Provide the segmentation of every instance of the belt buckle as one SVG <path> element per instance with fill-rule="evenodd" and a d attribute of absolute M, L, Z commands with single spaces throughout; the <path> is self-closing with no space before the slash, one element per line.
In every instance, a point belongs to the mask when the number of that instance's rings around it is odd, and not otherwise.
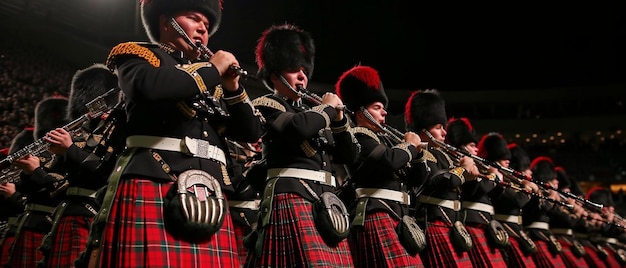
<path fill-rule="evenodd" d="M 517 221 L 519 225 L 522 225 L 522 216 L 517 216 Z"/>
<path fill-rule="evenodd" d="M 461 209 L 461 204 L 460 200 L 453 200 L 454 207 L 454 211 L 460 211 Z"/>
<path fill-rule="evenodd" d="M 401 190 L 402 196 L 402 198 L 405 205 L 410 205 L 410 197 L 406 192 L 402 191 Z"/>

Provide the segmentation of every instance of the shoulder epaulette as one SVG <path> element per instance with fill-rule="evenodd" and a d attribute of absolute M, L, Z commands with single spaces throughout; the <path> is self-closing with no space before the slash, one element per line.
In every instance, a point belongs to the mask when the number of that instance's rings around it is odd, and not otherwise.
<path fill-rule="evenodd" d="M 253 106 L 257 107 L 258 106 L 267 107 L 282 111 L 282 112 L 286 112 L 286 107 L 276 100 L 273 99 L 265 96 L 260 96 L 262 97 L 255 98 L 252 102 Z"/>
<path fill-rule="evenodd" d="M 377 135 L 374 132 L 367 128 L 363 127 L 352 127 L 354 128 L 350 128 L 349 130 L 352 134 L 356 136 L 356 134 L 363 134 L 368 136 L 375 140 L 376 142 L 380 144 L 381 142 Z"/>
<path fill-rule="evenodd" d="M 422 158 L 423 159 L 426 161 L 428 161 L 436 163 L 438 162 L 434 155 L 429 151 L 427 150 L 423 150 L 424 154 Z"/>
<path fill-rule="evenodd" d="M 115 69 L 115 61 L 118 56 L 123 55 L 134 55 L 144 59 L 149 62 L 152 66 L 156 67 L 160 67 L 160 59 L 146 46 L 150 46 L 149 44 L 145 44 L 134 42 L 127 42 L 116 45 L 110 52 L 105 63 L 107 67 L 111 70 Z"/>

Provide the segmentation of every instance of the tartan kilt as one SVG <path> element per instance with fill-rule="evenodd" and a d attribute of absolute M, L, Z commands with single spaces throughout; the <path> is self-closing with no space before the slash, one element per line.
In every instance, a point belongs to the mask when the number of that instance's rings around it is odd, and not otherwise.
<path fill-rule="evenodd" d="M 272 208 L 269 223 L 264 227 L 259 226 L 259 230 L 263 228 L 263 236 L 258 237 L 263 240 L 263 247 L 261 253 L 255 258 L 249 258 L 253 263 L 249 263 L 245 266 L 262 267 L 354 267 L 347 239 L 345 239 L 335 246 L 329 246 L 322 238 L 314 223 L 312 212 L 312 203 L 299 195 L 291 193 L 280 193 L 273 196 Z"/>
<path fill-rule="evenodd" d="M 605 268 L 607 267 L 605 263 L 598 254 L 595 248 L 589 244 L 589 246 L 587 243 L 583 243 L 583 247 L 585 248 L 586 256 L 585 254 L 584 258 L 586 262 L 589 267 Z"/>
<path fill-rule="evenodd" d="M 9 252 L 11 245 L 15 239 L 14 234 L 12 235 L 7 235 L 3 238 L 3 242 L 0 246 L 0 265 L 2 265 L 6 264 L 9 258 Z"/>
<path fill-rule="evenodd" d="M 366 214 L 364 226 L 358 229 L 353 228 L 349 237 L 350 248 L 355 267 L 424 267 L 419 255 L 411 256 L 400 242 L 398 235 L 395 229 L 400 222 L 393 218 L 385 211 L 377 211 Z"/>
<path fill-rule="evenodd" d="M 561 236 L 557 236 L 557 239 L 562 246 L 562 249 L 561 256 L 563 260 L 567 267 L 576 268 L 581 267 L 585 267 L 587 264 L 584 258 L 582 257 L 578 257 L 573 253 L 572 249 L 573 243 Z"/>
<path fill-rule="evenodd" d="M 212 266 L 221 267 L 240 267 L 232 220 L 228 209 L 221 229 L 212 236 L 210 240 L 199 243 L 193 243 L 174 238 L 165 228 L 163 211 L 164 199 L 173 182 L 158 182 L 142 178 L 121 178 L 103 233 L 100 257 L 100 267 L 208 267 Z"/>
<path fill-rule="evenodd" d="M 19 238 L 15 239 L 12 244 L 9 255 L 10 255 L 10 262 L 8 263 L 8 267 L 18 267 L 31 268 L 36 267 L 37 261 L 41 260 L 43 256 L 42 252 L 38 250 L 39 245 L 40 246 L 44 236 L 45 235 L 31 230 L 26 229 L 22 229 Z"/>
<path fill-rule="evenodd" d="M 619 263 L 618 258 L 620 257 L 616 256 L 616 252 L 607 246 L 603 246 L 608 253 L 608 256 L 605 262 L 607 265 L 607 267 L 612 267 L 610 268 L 617 267 L 624 267 Z"/>
<path fill-rule="evenodd" d="M 466 225 L 466 228 L 472 239 L 473 245 L 469 252 L 469 256 L 473 266 L 476 267 L 506 267 L 506 264 L 499 249 L 491 247 L 485 235 L 486 229 L 486 225 Z"/>
<path fill-rule="evenodd" d="M 233 226 L 235 234 L 237 248 L 239 256 L 239 259 L 241 264 L 245 263 L 248 254 L 248 250 L 244 245 L 243 240 L 244 242 L 244 238 L 249 231 L 250 227 L 248 226 L 244 226 L 239 224 L 233 223 Z"/>
<path fill-rule="evenodd" d="M 565 268 L 566 266 L 562 259 L 560 255 L 554 255 L 550 252 L 549 247 L 547 241 L 539 240 L 533 240 L 537 248 L 537 252 L 532 255 L 533 260 L 535 263 L 536 267 L 545 268 L 543 267 Z"/>
<path fill-rule="evenodd" d="M 45 266 L 50 268 L 59 267 L 72 267 L 75 259 L 79 257 L 81 252 L 85 250 L 89 233 L 89 229 L 93 219 L 92 217 L 78 216 L 63 216 L 60 220 L 54 236 L 54 240 L 51 246 L 49 255 L 46 258 Z"/>
<path fill-rule="evenodd" d="M 460 252 L 455 249 L 450 239 L 450 225 L 439 219 L 438 219 L 433 222 L 427 222 L 425 231 L 427 240 L 427 247 L 419 254 L 426 268 L 427 267 L 472 267 L 471 261 L 467 252 Z"/>
<path fill-rule="evenodd" d="M 503 249 L 506 262 L 508 267 L 525 268 L 534 268 L 536 267 L 531 256 L 532 255 L 526 255 L 521 249 L 519 245 L 519 239 L 516 237 L 511 237 L 510 235 L 509 239 L 510 245 L 504 249 Z"/>

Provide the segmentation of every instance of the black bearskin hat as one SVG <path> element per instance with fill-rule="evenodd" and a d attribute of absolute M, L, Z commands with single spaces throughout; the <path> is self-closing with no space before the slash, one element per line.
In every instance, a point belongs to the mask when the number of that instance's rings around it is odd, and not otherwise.
<path fill-rule="evenodd" d="M 76 119 L 88 112 L 86 104 L 96 98 L 102 95 L 111 89 L 117 86 L 117 76 L 113 73 L 103 64 L 93 64 L 90 67 L 77 71 L 72 78 L 69 101 L 66 116 L 69 121 Z M 111 107 L 119 100 L 119 94 L 110 94 L 105 100 L 106 104 Z"/>
<path fill-rule="evenodd" d="M 68 103 L 68 99 L 64 97 L 49 97 L 39 102 L 35 108 L 35 118 L 34 137 L 36 140 L 44 137 L 46 133 L 58 127 L 62 127 L 70 121 L 66 121 L 66 114 Z"/>
<path fill-rule="evenodd" d="M 452 118 L 448 121 L 447 125 L 447 129 L 446 142 L 451 145 L 457 147 L 461 147 L 467 144 L 472 142 L 477 144 L 478 140 L 476 137 L 476 133 L 468 118 L 464 117 L 458 118 Z"/>
<path fill-rule="evenodd" d="M 605 207 L 613 207 L 614 205 L 612 194 L 609 190 L 603 187 L 593 187 L 587 194 L 586 199 L 597 204 L 601 204 Z"/>
<path fill-rule="evenodd" d="M 407 130 L 417 132 L 437 124 L 441 124 L 446 128 L 447 121 L 447 117 L 445 109 L 445 102 L 438 91 L 435 89 L 428 89 L 424 90 L 414 91 L 410 96 L 405 106 L 405 122 Z"/>
<path fill-rule="evenodd" d="M 32 127 L 26 127 L 19 133 L 13 138 L 11 145 L 9 149 L 9 154 L 12 154 L 25 147 L 30 144 L 34 143 L 34 128 Z"/>
<path fill-rule="evenodd" d="M 360 107 L 364 107 L 377 101 L 381 102 L 386 108 L 388 105 L 388 100 L 378 73 L 374 68 L 367 66 L 362 66 L 358 65 L 343 73 L 340 77 L 335 86 L 336 93 L 343 101 L 347 108 L 352 111 L 356 112 Z"/>
<path fill-rule="evenodd" d="M 257 77 L 261 78 L 267 87 L 274 88 L 269 79 L 270 75 L 289 69 L 297 69 L 301 67 L 305 69 L 308 78 L 310 79 L 313 73 L 314 68 L 315 48 L 314 41 L 309 33 L 292 24 L 284 24 L 280 25 L 274 25 L 264 31 L 258 41 L 255 51 L 255 56 L 258 69 Z"/>
<path fill-rule="evenodd" d="M 211 36 L 216 32 L 220 25 L 222 14 L 222 0 L 141 0 L 141 15 L 143 26 L 148 36 L 152 42 L 158 43 L 160 39 L 159 26 L 159 19 L 161 15 L 172 16 L 177 12 L 186 11 L 198 11 L 205 15 L 209 21 L 208 35 Z"/>
<path fill-rule="evenodd" d="M 528 155 L 524 149 L 516 143 L 512 143 L 507 146 L 511 154 L 511 156 L 509 166 L 511 169 L 516 170 L 522 172 L 528 169 L 530 169 L 530 163 L 531 165 L 530 159 Z"/>
<path fill-rule="evenodd" d="M 478 144 L 478 156 L 490 161 L 508 160 L 511 159 L 511 153 L 508 148 L 507 142 L 501 134 L 494 132 L 490 132 L 492 133 L 485 134 L 481 139 Z"/>
<path fill-rule="evenodd" d="M 555 169 L 557 175 L 558 185 L 558 189 L 560 190 L 568 188 L 570 188 L 572 184 L 564 168 L 560 166 L 555 167 Z"/>
<path fill-rule="evenodd" d="M 557 176 L 552 159 L 546 156 L 539 156 L 534 159 L 531 163 L 531 168 L 533 175 L 532 175 L 534 179 L 540 182 L 546 183 L 556 179 Z"/>

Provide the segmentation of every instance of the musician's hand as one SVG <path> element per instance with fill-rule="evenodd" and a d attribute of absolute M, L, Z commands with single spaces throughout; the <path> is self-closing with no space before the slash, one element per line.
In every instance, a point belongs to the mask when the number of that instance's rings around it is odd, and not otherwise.
<path fill-rule="evenodd" d="M 410 143 L 414 146 L 416 147 L 418 152 L 421 152 L 422 148 L 421 147 L 421 138 L 416 133 L 409 131 L 405 133 L 404 138 L 405 141 Z"/>
<path fill-rule="evenodd" d="M 21 169 L 23 173 L 27 175 L 31 175 L 36 168 L 40 167 L 40 161 L 39 157 L 35 156 L 29 154 L 29 155 L 26 156 L 13 162 L 14 163 L 12 164 Z"/>
<path fill-rule="evenodd" d="M 465 169 L 469 176 L 466 180 L 475 180 L 480 174 L 478 168 L 475 163 L 473 159 L 467 156 L 464 156 L 460 158 L 459 162 L 461 167 Z"/>
<path fill-rule="evenodd" d="M 210 59 L 209 62 L 215 66 L 219 73 L 222 79 L 222 85 L 223 89 L 232 92 L 236 91 L 239 87 L 239 76 L 233 73 L 230 66 L 239 66 L 239 63 L 233 54 L 222 50 L 218 50 Z"/>
<path fill-rule="evenodd" d="M 55 154 L 60 155 L 64 154 L 73 143 L 73 140 L 69 132 L 62 128 L 57 128 L 49 132 L 44 136 L 44 140 L 50 144 L 49 151 Z"/>
<path fill-rule="evenodd" d="M 328 92 L 322 96 L 322 104 L 327 104 L 336 109 L 340 106 L 344 105 L 342 101 L 336 94 Z M 336 118 L 334 118 L 334 121 L 339 121 L 343 119 L 343 112 L 342 110 L 338 110 L 338 114 Z"/>
<path fill-rule="evenodd" d="M 0 186 L 0 195 L 4 197 L 5 199 L 8 198 L 13 195 L 16 191 L 16 187 L 14 183 L 6 182 L 8 183 L 1 183 Z"/>
<path fill-rule="evenodd" d="M 521 184 L 525 189 L 529 189 L 530 191 L 535 193 L 539 193 L 539 187 L 534 183 L 530 181 L 526 180 L 522 180 L 521 183 Z"/>

